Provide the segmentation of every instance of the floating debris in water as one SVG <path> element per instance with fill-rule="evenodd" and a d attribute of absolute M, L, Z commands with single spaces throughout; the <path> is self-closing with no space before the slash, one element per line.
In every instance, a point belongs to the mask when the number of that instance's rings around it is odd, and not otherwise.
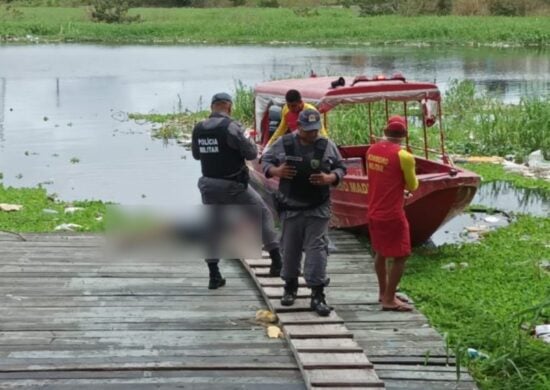
<path fill-rule="evenodd" d="M 124 122 L 129 120 L 127 112 L 119 111 L 110 115 L 115 120 L 116 120 L 120 122 Z"/>
<path fill-rule="evenodd" d="M 488 231 L 488 227 L 485 225 L 481 225 L 477 226 L 474 226 L 466 227 L 466 231 L 472 233 L 476 233 L 480 234 L 483 232 L 484 232 Z"/>

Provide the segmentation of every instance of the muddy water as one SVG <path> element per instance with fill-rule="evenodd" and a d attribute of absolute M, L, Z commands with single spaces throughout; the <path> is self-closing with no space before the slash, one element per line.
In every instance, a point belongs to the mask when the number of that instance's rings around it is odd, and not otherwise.
<path fill-rule="evenodd" d="M 198 164 L 179 146 L 151 140 L 147 126 L 123 121 L 124 112 L 175 112 L 187 109 L 194 110 L 207 107 L 210 95 L 221 90 L 232 90 L 237 79 L 249 85 L 275 77 L 308 74 L 312 68 L 319 74 L 368 74 L 389 73 L 399 69 L 407 78 L 438 81 L 444 89 L 451 78 L 472 78 L 479 88 L 508 101 L 517 101 L 521 95 L 540 95 L 550 93 L 550 58 L 547 53 L 530 50 L 467 49 L 457 48 L 373 48 L 335 49 L 255 47 L 169 46 L 108 46 L 63 44 L 59 45 L 0 45 L 0 172 L 4 174 L 3 184 L 15 186 L 35 186 L 41 182 L 49 192 L 57 192 L 62 199 L 101 199 L 128 204 L 157 203 L 186 205 L 200 203 L 195 184 L 199 173 Z"/>

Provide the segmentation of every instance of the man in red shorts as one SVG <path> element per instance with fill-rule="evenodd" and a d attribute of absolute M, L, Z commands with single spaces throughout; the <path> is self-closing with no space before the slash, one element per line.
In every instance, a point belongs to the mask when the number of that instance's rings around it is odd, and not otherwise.
<path fill-rule="evenodd" d="M 375 269 L 379 285 L 379 299 L 383 310 L 398 311 L 411 311 L 412 307 L 403 300 L 396 296 L 396 290 L 402 276 L 407 258 L 411 252 L 409 225 L 404 212 L 404 193 L 418 189 L 418 182 L 415 172 L 415 162 L 414 157 L 400 146 L 407 134 L 407 124 L 405 118 L 398 116 L 391 116 L 384 131 L 385 139 L 371 146 L 367 153 L 367 165 L 369 182 L 368 199 L 368 213 L 370 238 L 373 249 L 376 253 L 375 262 Z M 387 270 L 386 258 L 393 258 L 393 266 Z"/>

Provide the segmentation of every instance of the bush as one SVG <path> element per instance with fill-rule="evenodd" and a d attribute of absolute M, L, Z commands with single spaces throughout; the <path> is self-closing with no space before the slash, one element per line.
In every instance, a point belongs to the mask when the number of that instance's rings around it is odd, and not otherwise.
<path fill-rule="evenodd" d="M 246 5 L 246 0 L 231 0 L 232 5 L 235 7 L 242 6 Z"/>
<path fill-rule="evenodd" d="M 359 7 L 359 16 L 372 16 L 377 15 L 392 14 L 396 13 L 399 7 L 399 2 L 396 0 L 387 1 L 389 0 L 355 0 L 355 4 Z"/>
<path fill-rule="evenodd" d="M 486 0 L 453 0 L 452 9 L 452 13 L 456 15 L 466 16 L 483 15 L 487 15 L 489 11 L 488 8 L 488 4 Z"/>
<path fill-rule="evenodd" d="M 319 12 L 316 8 L 306 7 L 302 7 L 298 8 L 294 8 L 293 11 L 296 16 L 301 17 L 305 17 L 320 16 Z"/>
<path fill-rule="evenodd" d="M 94 22 L 117 23 L 128 23 L 140 21 L 141 19 L 140 15 L 136 15 L 132 16 L 128 15 L 129 6 L 127 1 L 116 2 L 116 3 L 109 0 L 93 0 L 90 9 L 90 17 Z"/>
<path fill-rule="evenodd" d="M 269 8 L 279 8 L 280 6 L 278 0 L 260 0 L 258 3 L 259 8 L 260 7 Z"/>
<path fill-rule="evenodd" d="M 525 16 L 526 12 L 526 0 L 489 0 L 489 10 L 492 15 L 509 16 Z"/>
<path fill-rule="evenodd" d="M 450 14 L 452 7 L 452 0 L 404 0 L 399 2 L 398 11 L 401 15 L 409 16 L 418 15 L 424 15 L 428 14 L 435 15 L 443 15 Z"/>
<path fill-rule="evenodd" d="M 23 12 L 15 7 L 8 3 L 8 4 L 4 5 L 0 5 L 0 20 L 6 19 L 19 19 L 23 16 Z"/>

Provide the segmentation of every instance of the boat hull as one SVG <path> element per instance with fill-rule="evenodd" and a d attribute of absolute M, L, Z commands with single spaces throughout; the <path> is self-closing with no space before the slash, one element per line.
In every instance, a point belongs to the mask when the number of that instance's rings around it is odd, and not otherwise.
<path fill-rule="evenodd" d="M 405 212 L 410 226 L 411 240 L 414 246 L 426 242 L 438 228 L 453 217 L 459 214 L 466 208 L 473 198 L 479 185 L 479 178 L 466 172 L 460 172 L 454 177 L 447 176 L 419 175 L 420 186 L 413 196 L 405 201 Z M 367 206 L 368 179 L 364 177 L 348 177 L 343 180 L 342 184 L 331 192 L 332 212 L 331 225 L 338 228 L 358 228 L 365 231 L 368 225 Z"/>

